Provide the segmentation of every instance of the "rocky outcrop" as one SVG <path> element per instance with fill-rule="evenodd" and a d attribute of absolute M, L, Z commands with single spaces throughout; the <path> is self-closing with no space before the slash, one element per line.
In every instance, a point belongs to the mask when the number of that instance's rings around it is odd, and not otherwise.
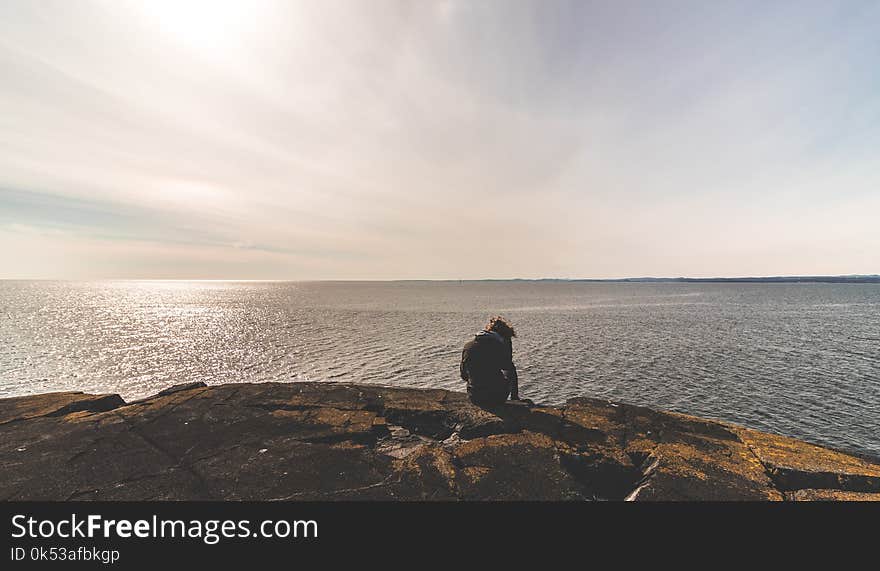
<path fill-rule="evenodd" d="M 116 395 L 57 393 L 0 400 L 0 500 L 181 500 L 188 499 L 269 500 L 880 500 L 880 464 L 797 440 L 694 417 L 589 398 L 572 399 L 560 407 L 509 404 L 489 410 L 472 406 L 464 393 L 332 383 L 285 383 L 206 385 L 198 383 L 171 387 L 156 396 L 126 404 Z"/>

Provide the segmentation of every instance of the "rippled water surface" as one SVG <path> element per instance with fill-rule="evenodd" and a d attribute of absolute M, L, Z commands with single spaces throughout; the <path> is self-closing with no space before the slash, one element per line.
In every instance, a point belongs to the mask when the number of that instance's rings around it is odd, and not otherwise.
<path fill-rule="evenodd" d="M 463 390 L 457 371 L 462 346 L 492 313 L 501 313 L 513 320 L 519 335 L 514 345 L 523 396 L 555 404 L 574 396 L 595 396 L 721 419 L 855 451 L 880 453 L 880 284 L 657 284 L 514 282 L 288 283 L 278 282 L 0 282 L 0 397 L 63 390 L 120 393 L 126 400 L 149 395 L 173 383 L 200 380 L 207 382 L 334 380 Z"/>

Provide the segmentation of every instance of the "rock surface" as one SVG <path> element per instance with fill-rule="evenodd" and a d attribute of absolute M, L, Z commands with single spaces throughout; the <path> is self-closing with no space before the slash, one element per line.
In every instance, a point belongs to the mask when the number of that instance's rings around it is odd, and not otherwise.
<path fill-rule="evenodd" d="M 570 399 L 563 407 L 507 405 L 487 410 L 470 405 L 465 393 L 331 383 L 226 384 L 208 387 L 198 383 L 171 387 L 155 396 L 127 404 L 117 395 L 56 393 L 0 400 L 0 500 L 638 500 L 880 500 L 880 464 L 797 440 L 694 417 L 588 398 Z"/>

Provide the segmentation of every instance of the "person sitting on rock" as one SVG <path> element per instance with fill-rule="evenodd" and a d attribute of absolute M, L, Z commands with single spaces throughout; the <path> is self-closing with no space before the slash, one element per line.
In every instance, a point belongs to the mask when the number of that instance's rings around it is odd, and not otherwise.
<path fill-rule="evenodd" d="M 475 338 L 466 343 L 463 350 L 460 368 L 461 377 L 467 384 L 467 390 L 471 402 L 479 406 L 496 406 L 504 403 L 510 395 L 512 401 L 528 402 L 532 401 L 520 401 L 518 391 L 518 378 L 517 371 L 512 359 L 512 338 L 516 336 L 514 329 L 501 317 L 496 317 L 490 319 L 484 330 L 476 334 Z"/>

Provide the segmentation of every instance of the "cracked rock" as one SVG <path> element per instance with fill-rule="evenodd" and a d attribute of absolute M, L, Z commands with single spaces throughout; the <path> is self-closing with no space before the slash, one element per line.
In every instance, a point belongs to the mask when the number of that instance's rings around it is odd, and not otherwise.
<path fill-rule="evenodd" d="M 861 500 L 880 499 L 880 462 L 785 437 L 762 433 L 734 425 L 592 398 L 571 399 L 561 407 L 513 404 L 484 409 L 472 405 L 463 393 L 340 383 L 310 382 L 174 386 L 152 397 L 127 404 L 117 395 L 91 395 L 73 392 L 0 399 L 0 500 L 497 500 Z"/>

